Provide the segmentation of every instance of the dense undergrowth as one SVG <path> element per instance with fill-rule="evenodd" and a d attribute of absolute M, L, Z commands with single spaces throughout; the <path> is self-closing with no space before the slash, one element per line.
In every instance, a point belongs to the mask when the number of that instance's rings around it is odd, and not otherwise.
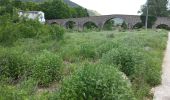
<path fill-rule="evenodd" d="M 0 100 L 12 99 L 21 100 L 26 99 L 45 100 L 49 99 L 70 100 L 111 100 L 109 99 L 118 100 L 142 100 L 151 96 L 149 93 L 150 89 L 156 85 L 160 84 L 161 69 L 161 65 L 163 57 L 163 53 L 166 47 L 167 35 L 167 31 L 162 30 L 156 31 L 152 30 L 144 31 L 145 30 L 137 31 L 136 30 L 123 32 L 113 31 L 87 32 L 75 32 L 63 34 L 64 30 L 58 26 L 43 25 L 29 21 L 27 22 L 20 22 L 20 24 L 12 23 L 13 24 L 7 23 L 0 27 Z"/>

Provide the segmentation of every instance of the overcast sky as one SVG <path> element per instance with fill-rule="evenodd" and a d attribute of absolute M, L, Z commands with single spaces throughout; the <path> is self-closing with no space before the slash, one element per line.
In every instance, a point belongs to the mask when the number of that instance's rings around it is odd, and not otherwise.
<path fill-rule="evenodd" d="M 70 0 L 88 9 L 95 10 L 98 12 L 103 15 L 116 14 L 123 14 L 135 15 L 139 14 L 137 13 L 141 7 L 141 5 L 145 4 L 146 0 Z"/>

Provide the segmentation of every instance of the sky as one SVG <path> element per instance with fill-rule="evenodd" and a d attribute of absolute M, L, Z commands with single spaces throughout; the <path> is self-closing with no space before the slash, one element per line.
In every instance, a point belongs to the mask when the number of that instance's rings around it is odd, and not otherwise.
<path fill-rule="evenodd" d="M 98 12 L 103 15 L 118 14 L 123 14 L 134 15 L 138 15 L 138 12 L 143 4 L 145 4 L 147 0 L 70 0 L 88 9 L 94 10 Z"/>

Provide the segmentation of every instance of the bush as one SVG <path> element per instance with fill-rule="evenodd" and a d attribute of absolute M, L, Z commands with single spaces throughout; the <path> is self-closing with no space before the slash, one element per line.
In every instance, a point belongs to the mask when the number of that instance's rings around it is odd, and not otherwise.
<path fill-rule="evenodd" d="M 60 25 L 51 25 L 50 28 L 51 26 L 50 33 L 53 39 L 58 39 L 59 40 L 63 39 L 64 33 L 65 32 L 64 28 L 59 26 Z"/>
<path fill-rule="evenodd" d="M 137 65 L 140 62 L 141 58 L 140 53 L 139 53 L 133 49 L 128 48 L 124 47 L 118 47 L 120 48 L 115 48 L 111 50 L 102 56 L 102 58 L 101 62 L 105 64 L 109 64 L 114 65 L 114 64 L 118 66 L 118 68 L 128 76 L 133 75 L 135 73 Z"/>
<path fill-rule="evenodd" d="M 1 25 L 0 28 L 0 43 L 4 44 L 2 45 L 7 45 L 11 44 L 17 40 L 20 36 L 17 32 L 16 26 L 13 25 L 15 24 L 8 23 L 5 25 Z"/>
<path fill-rule="evenodd" d="M 10 21 L 5 22 L 5 23 L 0 26 L 0 43 L 4 44 L 5 45 L 10 45 L 17 40 L 21 38 L 37 38 L 43 35 L 51 38 L 54 39 L 60 40 L 63 39 L 64 31 L 65 33 L 64 28 L 61 27 L 56 25 L 51 25 L 53 26 L 47 25 L 41 24 L 41 23 L 35 20 L 23 20 L 17 23 L 14 23 Z"/>
<path fill-rule="evenodd" d="M 22 91 L 15 90 L 17 89 L 14 87 L 4 85 L 0 85 L 0 100 L 22 100 L 26 99 L 27 94 Z"/>
<path fill-rule="evenodd" d="M 16 27 L 18 31 L 18 34 L 20 34 L 22 38 L 28 38 L 39 37 L 42 33 L 43 35 L 43 31 L 41 31 L 45 28 L 44 25 L 37 21 L 32 20 L 29 20 L 25 21 L 21 21 L 21 22 L 16 24 L 17 26 Z"/>
<path fill-rule="evenodd" d="M 62 65 L 62 59 L 61 61 L 60 57 L 53 53 L 46 51 L 43 52 L 39 55 L 36 57 L 35 58 L 33 62 L 32 77 L 36 80 L 37 80 L 39 86 L 48 86 L 51 82 L 56 81 L 61 79 L 61 72 L 60 72 Z"/>
<path fill-rule="evenodd" d="M 94 58 L 95 56 L 95 49 L 94 45 L 87 43 L 83 44 L 80 46 L 80 55 L 84 57 L 82 58 Z"/>
<path fill-rule="evenodd" d="M 120 45 L 116 42 L 118 41 L 106 41 L 106 42 L 102 44 L 98 47 L 96 49 L 96 53 L 98 57 L 102 57 L 103 53 L 105 53 L 109 51 L 114 48 L 116 48 Z"/>
<path fill-rule="evenodd" d="M 13 79 L 11 80 L 13 81 L 17 81 L 23 77 L 24 76 L 26 71 L 27 71 L 27 63 L 28 65 L 27 61 L 24 60 L 27 59 L 23 57 L 25 56 L 21 56 L 24 54 L 15 51 L 9 50 L 5 51 L 4 50 L 3 54 L 0 55 L 0 77 L 5 77 Z"/>
<path fill-rule="evenodd" d="M 70 100 L 68 99 L 75 100 L 94 100 L 92 99 L 98 100 L 102 99 L 103 100 L 134 100 L 134 96 L 132 92 L 131 86 L 129 81 L 123 78 L 123 74 L 121 73 L 116 69 L 112 66 L 100 65 L 90 65 L 88 64 L 86 65 L 75 72 L 71 77 L 64 80 L 60 91 L 59 98 L 62 100 Z"/>

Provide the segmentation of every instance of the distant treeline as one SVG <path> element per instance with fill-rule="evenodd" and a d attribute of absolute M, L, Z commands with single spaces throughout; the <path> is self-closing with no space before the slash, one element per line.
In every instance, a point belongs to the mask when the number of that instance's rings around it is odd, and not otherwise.
<path fill-rule="evenodd" d="M 55 19 L 70 18 L 85 17 L 89 16 L 87 9 L 85 9 L 79 6 L 77 7 L 70 7 L 61 0 L 53 0 L 39 3 L 28 1 L 30 2 L 24 2 L 21 0 L 0 0 L 0 15 L 3 15 L 7 13 L 12 14 L 16 11 L 18 10 L 35 11 L 43 11 L 45 14 L 46 19 Z"/>

